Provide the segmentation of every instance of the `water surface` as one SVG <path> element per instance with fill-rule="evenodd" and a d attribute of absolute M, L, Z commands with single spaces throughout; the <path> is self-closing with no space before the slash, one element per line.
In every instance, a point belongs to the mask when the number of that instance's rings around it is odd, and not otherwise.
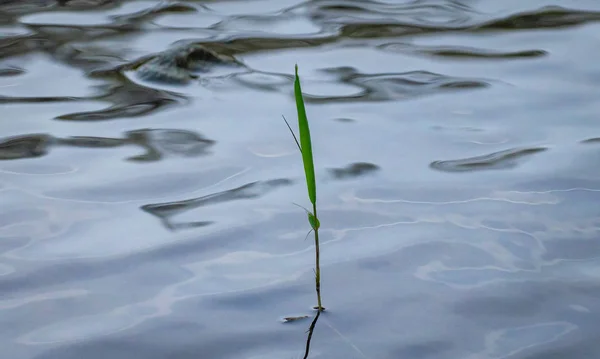
<path fill-rule="evenodd" d="M 299 64 L 313 137 L 322 232 L 322 290 L 327 311 L 320 318 L 312 344 L 311 358 L 531 359 L 600 357 L 600 241 L 600 134 L 598 90 L 600 83 L 600 3 L 594 0 L 516 1 L 473 0 L 395 1 L 312 0 L 175 1 L 4 1 L 0 6 L 0 105 L 2 110 L 0 148 L 0 343 L 4 357 L 14 359 L 301 358 L 309 320 L 282 324 L 284 316 L 314 315 L 313 249 L 304 212 L 292 203 L 307 204 L 301 159 L 280 115 L 295 119 L 292 80 L 294 64 Z M 143 81 L 128 65 L 183 41 L 198 42 L 238 60 L 242 66 L 212 68 L 185 85 Z"/>

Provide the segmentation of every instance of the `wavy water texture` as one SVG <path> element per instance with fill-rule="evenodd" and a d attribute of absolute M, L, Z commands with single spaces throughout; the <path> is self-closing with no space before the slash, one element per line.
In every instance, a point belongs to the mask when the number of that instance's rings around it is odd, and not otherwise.
<path fill-rule="evenodd" d="M 597 165 L 600 128 L 598 113 L 600 1 L 391 0 L 27 0 L 0 0 L 0 345 L 3 358 L 26 359 L 300 358 L 305 352 L 306 331 L 314 318 L 314 251 L 304 210 L 306 193 L 300 154 L 281 117 L 294 120 L 293 68 L 298 63 L 311 128 L 318 191 L 323 298 L 328 307 L 314 327 L 309 358 L 403 358 L 586 359 L 600 357 L 599 333 L 600 170 Z"/>
<path fill-rule="evenodd" d="M 178 214 L 192 210 L 200 207 L 233 201 L 256 198 L 265 195 L 276 188 L 281 186 L 290 185 L 291 181 L 287 179 L 279 179 L 262 182 L 254 182 L 232 189 L 196 198 L 167 203 L 148 204 L 141 207 L 142 210 L 160 218 L 165 226 L 170 229 L 190 228 L 210 225 L 214 221 L 200 221 L 192 223 L 176 224 L 172 223 L 172 217 Z"/>
<path fill-rule="evenodd" d="M 519 160 L 528 156 L 548 150 L 545 148 L 515 148 L 485 155 L 456 160 L 435 161 L 430 164 L 430 167 L 441 171 L 454 172 L 493 169 L 502 169 L 513 168 L 517 166 Z"/>
<path fill-rule="evenodd" d="M 501 51 L 463 46 L 430 47 L 424 46 L 415 46 L 409 43 L 397 43 L 390 43 L 380 46 L 381 50 L 397 53 L 404 53 L 420 55 L 428 55 L 433 57 L 462 59 L 485 60 L 485 59 L 494 60 L 524 59 L 540 57 L 548 55 L 547 51 L 539 50 Z"/>
<path fill-rule="evenodd" d="M 346 179 L 353 178 L 366 175 L 366 174 L 376 172 L 374 171 L 380 170 L 378 166 L 371 163 L 359 162 L 350 164 L 342 168 L 335 168 L 329 170 L 332 176 L 337 179 Z"/>
<path fill-rule="evenodd" d="M 135 145 L 141 147 L 146 153 L 129 158 L 134 161 L 157 161 L 169 155 L 188 157 L 193 157 L 207 154 L 207 149 L 216 142 L 189 131 L 161 129 L 141 129 L 133 131 L 129 131 L 125 134 L 125 138 L 108 138 L 85 136 L 78 136 L 63 138 L 57 138 L 47 135 L 32 135 L 10 138 L 0 141 L 0 160 L 8 160 L 21 159 L 44 156 L 48 154 L 51 147 L 63 147 L 97 149 L 111 148 L 129 145 Z"/>

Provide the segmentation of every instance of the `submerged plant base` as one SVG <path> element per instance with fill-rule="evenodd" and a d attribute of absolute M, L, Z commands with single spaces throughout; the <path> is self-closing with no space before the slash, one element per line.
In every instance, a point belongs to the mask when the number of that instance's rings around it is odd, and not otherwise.
<path fill-rule="evenodd" d="M 314 310 L 318 310 L 321 311 L 322 312 L 326 310 L 326 309 L 325 307 L 321 307 L 320 310 L 319 310 L 319 306 L 314 306 L 313 308 Z"/>

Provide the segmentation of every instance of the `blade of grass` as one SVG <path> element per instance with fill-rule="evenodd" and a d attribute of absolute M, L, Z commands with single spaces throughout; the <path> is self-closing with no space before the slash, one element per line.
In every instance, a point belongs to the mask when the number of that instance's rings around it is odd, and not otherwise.
<path fill-rule="evenodd" d="M 310 224 L 314 231 L 315 245 L 315 284 L 317 295 L 318 304 L 316 308 L 319 312 L 323 310 L 321 298 L 320 252 L 319 243 L 319 231 L 320 223 L 317 216 L 316 195 L 316 185 L 310 131 L 300 84 L 300 78 L 298 74 L 298 66 L 296 63 L 295 70 L 294 92 L 298 116 L 298 120 L 300 143 L 301 150 L 309 198 L 312 204 L 313 209 L 312 213 L 308 211 L 308 219 Z"/>
<path fill-rule="evenodd" d="M 298 67 L 296 63 L 295 70 L 295 74 L 294 91 L 297 109 L 298 117 L 300 144 L 301 150 L 305 172 L 309 198 L 314 207 L 316 204 L 316 185 L 311 140 L 310 131 L 303 99 L 298 71 Z M 312 213 L 316 216 L 316 212 Z"/>
<path fill-rule="evenodd" d="M 295 134 L 291 128 L 291 127 L 288 122 L 286 118 L 282 114 L 282 117 L 284 120 L 287 126 L 295 141 L 297 145 L 300 152 L 301 154 L 302 152 L 302 150 L 299 142 Z"/>

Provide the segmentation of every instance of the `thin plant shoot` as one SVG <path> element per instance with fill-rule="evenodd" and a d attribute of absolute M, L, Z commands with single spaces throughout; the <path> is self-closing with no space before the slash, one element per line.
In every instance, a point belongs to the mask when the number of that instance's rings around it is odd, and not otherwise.
<path fill-rule="evenodd" d="M 305 209 L 307 213 L 309 223 L 314 234 L 315 244 L 315 283 L 318 303 L 315 308 L 320 312 L 326 309 L 322 306 L 321 293 L 321 285 L 319 235 L 320 222 L 317 215 L 316 194 L 316 185 L 312 149 L 312 145 L 310 131 L 302 94 L 300 80 L 298 73 L 298 67 L 296 64 L 295 71 L 294 92 L 298 118 L 299 137 L 299 141 L 284 116 L 284 119 L 301 153 L 304 167 L 306 184 L 307 186 L 309 199 L 312 205 L 312 211 Z"/>

